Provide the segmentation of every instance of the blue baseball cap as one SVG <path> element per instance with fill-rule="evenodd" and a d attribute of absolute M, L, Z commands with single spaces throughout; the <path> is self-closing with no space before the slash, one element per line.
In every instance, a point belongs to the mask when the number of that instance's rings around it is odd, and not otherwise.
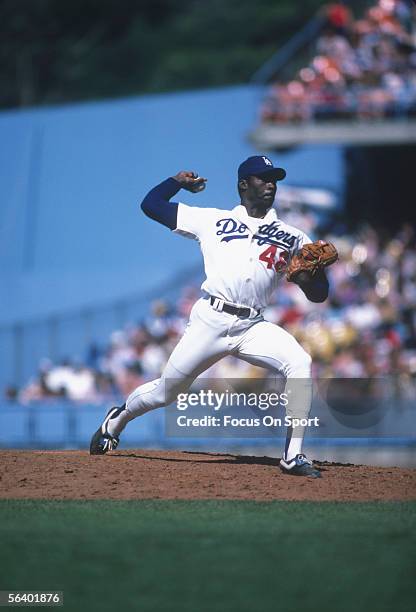
<path fill-rule="evenodd" d="M 268 175 L 274 180 L 283 180 L 286 175 L 286 171 L 282 168 L 274 167 L 273 163 L 267 156 L 251 156 L 241 163 L 238 169 L 238 180 L 248 178 L 249 176 Z"/>

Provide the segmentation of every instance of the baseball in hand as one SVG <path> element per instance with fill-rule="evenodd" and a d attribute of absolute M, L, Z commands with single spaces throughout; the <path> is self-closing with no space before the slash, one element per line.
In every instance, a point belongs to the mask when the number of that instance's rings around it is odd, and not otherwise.
<path fill-rule="evenodd" d="M 206 187 L 206 179 L 201 179 L 200 182 L 194 184 L 193 189 L 194 192 L 199 192 L 203 191 Z"/>
<path fill-rule="evenodd" d="M 181 171 L 174 177 L 181 185 L 181 187 L 193 193 L 197 193 L 204 190 L 206 186 L 207 178 L 199 177 L 196 172 L 186 171 Z"/>

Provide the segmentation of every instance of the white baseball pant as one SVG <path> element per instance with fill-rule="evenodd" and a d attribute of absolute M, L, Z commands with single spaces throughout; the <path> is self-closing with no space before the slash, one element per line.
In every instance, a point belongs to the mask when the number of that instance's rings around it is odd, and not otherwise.
<path fill-rule="evenodd" d="M 282 328 L 263 319 L 262 315 L 243 319 L 233 315 L 214 310 L 207 298 L 200 298 L 192 308 L 189 322 L 181 339 L 173 351 L 160 378 L 140 386 L 129 395 L 126 402 L 126 410 L 109 422 L 109 434 L 118 435 L 129 421 L 151 410 L 168 405 L 175 400 L 178 393 L 186 392 L 194 380 L 203 372 L 220 359 L 228 355 L 233 355 L 250 363 L 282 374 L 286 379 L 286 392 L 290 391 L 290 400 L 286 410 L 289 416 L 300 418 L 308 418 L 312 397 L 311 358 L 294 337 Z M 300 425 L 295 432 L 291 429 L 288 433 L 285 456 L 289 460 L 301 451 L 304 429 Z"/>

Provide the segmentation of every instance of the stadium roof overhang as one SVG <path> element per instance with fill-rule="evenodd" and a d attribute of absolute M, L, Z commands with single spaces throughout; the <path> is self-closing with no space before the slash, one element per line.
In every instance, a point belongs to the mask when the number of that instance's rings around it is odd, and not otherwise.
<path fill-rule="evenodd" d="M 391 145 L 407 145 L 416 143 L 416 119 L 399 121 L 383 119 L 382 121 L 345 121 L 309 122 L 301 125 L 287 124 L 282 125 L 266 124 L 261 124 L 249 133 L 249 139 L 260 149 L 276 150 L 285 149 L 307 144 L 340 144 L 360 146 Z"/>

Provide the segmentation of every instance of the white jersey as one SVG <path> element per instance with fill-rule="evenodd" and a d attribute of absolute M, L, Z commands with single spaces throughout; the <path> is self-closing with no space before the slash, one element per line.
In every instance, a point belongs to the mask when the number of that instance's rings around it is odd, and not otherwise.
<path fill-rule="evenodd" d="M 244 206 L 238 205 L 230 211 L 222 209 L 193 207 L 180 203 L 178 209 L 176 233 L 198 240 L 203 254 L 206 278 L 201 288 L 207 293 L 237 305 L 263 310 L 268 304 L 272 293 L 282 277 L 293 254 L 305 244 L 313 241 L 302 231 L 285 223 L 277 217 L 276 210 L 272 207 L 262 219 L 250 217 Z"/>

